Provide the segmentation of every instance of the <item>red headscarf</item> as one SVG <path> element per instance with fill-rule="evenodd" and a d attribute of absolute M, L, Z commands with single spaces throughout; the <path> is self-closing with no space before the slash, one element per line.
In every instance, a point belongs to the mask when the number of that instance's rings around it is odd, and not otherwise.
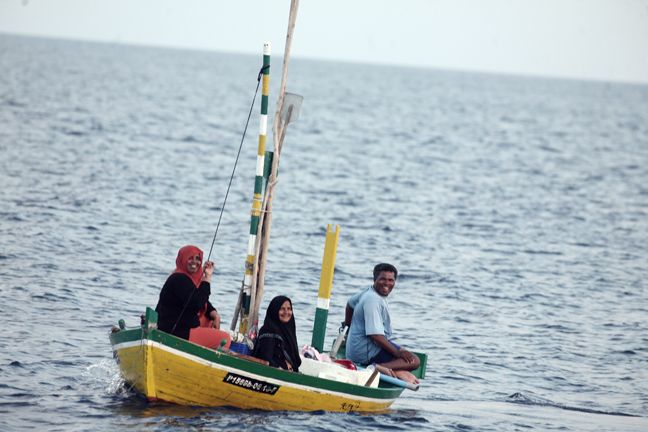
<path fill-rule="evenodd" d="M 189 273 L 187 267 L 187 263 L 190 257 L 197 255 L 199 255 L 201 263 L 202 264 L 203 257 L 203 253 L 197 246 L 188 245 L 179 249 L 178 254 L 176 260 L 176 268 L 174 273 L 181 273 L 187 275 L 193 282 L 197 289 L 199 287 L 203 276 L 202 266 L 194 273 Z"/>

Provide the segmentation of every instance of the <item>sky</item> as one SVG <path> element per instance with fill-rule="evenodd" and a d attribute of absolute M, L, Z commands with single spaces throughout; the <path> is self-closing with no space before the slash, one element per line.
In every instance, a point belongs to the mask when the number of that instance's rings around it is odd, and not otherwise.
<path fill-rule="evenodd" d="M 443 69 L 477 71 L 594 80 L 648 83 L 648 0 L 301 0 L 292 53 L 294 57 L 416 66 Z M 0 0 L 0 33 L 7 33 L 110 42 L 260 54 L 264 41 L 272 41 L 274 55 L 283 53 L 290 0 Z"/>

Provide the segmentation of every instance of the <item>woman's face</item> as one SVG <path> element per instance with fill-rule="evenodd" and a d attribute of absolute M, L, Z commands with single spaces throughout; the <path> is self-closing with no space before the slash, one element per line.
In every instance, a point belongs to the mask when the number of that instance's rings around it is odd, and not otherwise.
<path fill-rule="evenodd" d="M 192 274 L 199 270 L 201 266 L 201 260 L 200 255 L 196 255 L 189 257 L 187 261 L 186 268 L 189 273 Z"/>
<path fill-rule="evenodd" d="M 293 313 L 291 304 L 287 299 L 282 305 L 280 309 L 279 310 L 279 320 L 283 323 L 288 323 L 292 317 Z"/>

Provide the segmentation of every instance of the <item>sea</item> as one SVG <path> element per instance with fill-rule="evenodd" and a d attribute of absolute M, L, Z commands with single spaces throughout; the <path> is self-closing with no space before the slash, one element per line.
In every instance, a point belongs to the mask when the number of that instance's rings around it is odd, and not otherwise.
<path fill-rule="evenodd" d="M 3 329 L 0 341 L 0 430 L 95 431 L 135 430 L 370 431 L 648 431 L 648 86 L 325 61 L 294 57 L 290 63 L 287 90 L 305 97 L 297 119 L 286 128 L 274 201 L 265 293 L 261 316 L 273 295 L 292 297 L 300 345 L 310 345 L 326 229 L 339 227 L 340 236 L 327 330 L 327 346 L 336 337 L 348 297 L 371 285 L 373 265 L 386 261 L 399 268 L 399 279 L 389 301 L 396 341 L 406 348 L 428 354 L 427 374 L 418 391 L 407 391 L 384 413 L 270 412 L 151 403 L 134 393 L 121 377 L 107 338 L 120 319 L 136 327 L 146 306 L 155 306 L 162 284 L 173 269 L 178 248 L 197 244 L 217 264 L 211 296 L 227 327 L 231 321 L 244 272 L 255 171 L 261 94 L 255 95 L 263 56 L 24 37 L 0 34 L 0 315 Z M 274 118 L 281 73 L 281 56 L 271 58 L 270 118 Z"/>

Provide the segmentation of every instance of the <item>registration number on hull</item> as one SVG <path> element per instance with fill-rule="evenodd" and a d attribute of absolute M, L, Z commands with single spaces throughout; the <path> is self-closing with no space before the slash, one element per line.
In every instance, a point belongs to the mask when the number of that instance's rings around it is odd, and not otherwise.
<path fill-rule="evenodd" d="M 281 386 L 258 380 L 257 380 L 232 373 L 229 373 L 224 377 L 223 382 L 250 390 L 266 394 L 274 395 L 278 390 Z"/>

